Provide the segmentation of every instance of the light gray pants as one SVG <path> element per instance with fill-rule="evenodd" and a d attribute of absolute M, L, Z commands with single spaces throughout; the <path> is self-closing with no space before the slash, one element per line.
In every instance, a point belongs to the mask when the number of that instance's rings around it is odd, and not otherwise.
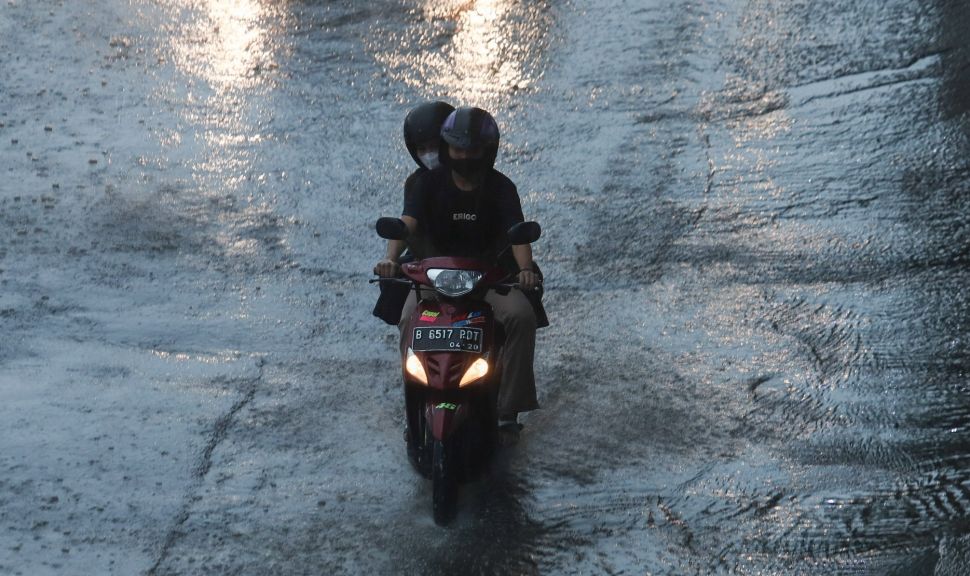
<path fill-rule="evenodd" d="M 533 367 L 536 331 L 536 318 L 531 304 L 522 292 L 514 288 L 506 295 L 500 295 L 491 289 L 484 298 L 492 307 L 496 318 L 505 327 L 506 339 L 502 354 L 503 371 L 501 385 L 498 396 L 498 413 L 500 417 L 533 410 L 538 408 L 536 388 Z M 402 358 L 406 350 L 406 336 L 404 332 L 405 323 L 418 303 L 413 290 L 405 302 L 399 327 L 401 331 L 401 348 Z M 422 295 L 426 298 L 434 293 L 429 290 L 423 290 Z"/>

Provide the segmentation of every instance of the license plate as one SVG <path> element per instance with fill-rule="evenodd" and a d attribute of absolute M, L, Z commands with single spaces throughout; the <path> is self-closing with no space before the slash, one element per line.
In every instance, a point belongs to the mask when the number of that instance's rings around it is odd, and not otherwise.
<path fill-rule="evenodd" d="M 412 349 L 416 351 L 459 351 L 480 353 L 482 350 L 483 332 L 482 328 L 458 327 L 415 327 L 413 332 Z"/>

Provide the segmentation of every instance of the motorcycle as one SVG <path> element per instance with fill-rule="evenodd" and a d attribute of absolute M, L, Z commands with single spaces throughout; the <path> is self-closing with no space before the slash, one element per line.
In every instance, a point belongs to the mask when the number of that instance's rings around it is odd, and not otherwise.
<path fill-rule="evenodd" d="M 432 508 L 435 522 L 440 525 L 448 524 L 456 515 L 459 484 L 475 478 L 483 472 L 498 445 L 497 410 L 496 404 L 502 371 L 501 358 L 504 334 L 484 296 L 490 289 L 505 294 L 517 287 L 502 268 L 479 259 L 455 257 L 433 257 L 402 264 L 403 278 L 379 278 L 371 282 L 405 284 L 418 293 L 418 303 L 410 317 L 404 320 L 402 366 L 407 428 L 405 435 L 409 459 L 416 470 L 432 482 Z M 522 222 L 508 230 L 509 246 L 535 242 L 542 232 L 536 222 Z M 409 233 L 404 222 L 396 218 L 380 218 L 377 223 L 377 233 L 387 240 L 405 240 Z"/>

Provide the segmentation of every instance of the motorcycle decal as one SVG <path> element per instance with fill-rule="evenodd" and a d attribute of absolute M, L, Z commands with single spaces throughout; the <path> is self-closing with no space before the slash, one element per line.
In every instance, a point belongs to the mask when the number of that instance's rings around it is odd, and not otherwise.
<path fill-rule="evenodd" d="M 440 403 L 436 405 L 435 404 L 435 409 L 444 409 L 453 411 L 457 409 L 458 405 L 451 403 Z"/>
<path fill-rule="evenodd" d="M 480 310 L 475 312 L 471 312 L 464 316 L 456 318 L 452 325 L 454 327 L 460 327 L 475 324 L 484 323 L 486 319 L 484 315 Z"/>
<path fill-rule="evenodd" d="M 418 321 L 429 322 L 433 322 L 437 319 L 441 312 L 425 310 L 420 317 Z"/>

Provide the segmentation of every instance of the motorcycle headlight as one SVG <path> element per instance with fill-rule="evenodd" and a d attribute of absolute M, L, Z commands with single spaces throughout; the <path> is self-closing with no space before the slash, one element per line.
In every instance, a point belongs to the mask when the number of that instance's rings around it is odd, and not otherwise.
<path fill-rule="evenodd" d="M 484 377 L 489 372 L 489 366 L 486 360 L 478 357 L 466 371 L 459 384 L 460 387 L 470 384 Z"/>
<path fill-rule="evenodd" d="M 431 281 L 436 291 L 446 296 L 453 297 L 461 296 L 467 294 L 472 291 L 484 275 L 480 272 L 467 270 L 445 269 L 429 269 L 426 274 Z"/>
<path fill-rule="evenodd" d="M 410 346 L 407 350 L 407 356 L 405 364 L 405 368 L 407 372 L 421 383 L 424 384 L 428 384 L 428 379 L 425 371 L 419 358 L 414 353 Z"/>

